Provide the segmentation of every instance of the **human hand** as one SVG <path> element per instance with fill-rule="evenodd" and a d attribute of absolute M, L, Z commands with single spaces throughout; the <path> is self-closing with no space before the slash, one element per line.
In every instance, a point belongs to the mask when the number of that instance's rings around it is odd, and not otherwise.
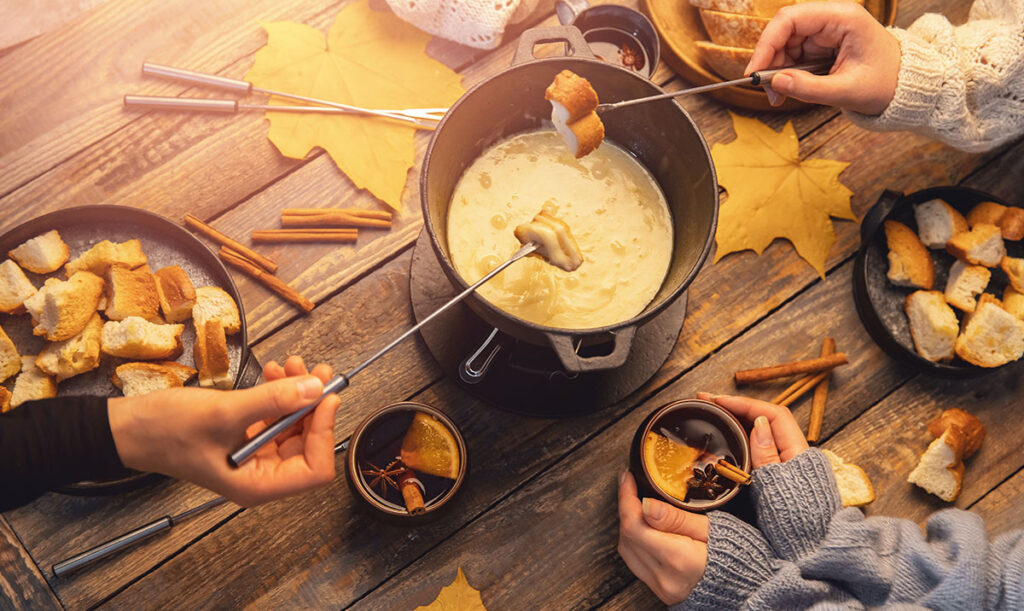
<path fill-rule="evenodd" d="M 805 437 L 797 422 L 788 408 L 763 401 L 739 396 L 716 395 L 700 392 L 698 398 L 713 402 L 735 415 L 742 420 L 754 423 L 750 436 L 751 461 L 754 469 L 768 464 L 788 461 L 809 447 Z"/>
<path fill-rule="evenodd" d="M 648 586 L 663 603 L 670 606 L 683 601 L 696 586 L 703 576 L 707 560 L 707 544 L 709 525 L 708 516 L 687 512 L 653 498 L 639 499 L 635 480 L 629 472 L 623 472 L 619 479 L 618 502 L 620 525 L 618 552 L 634 575 Z"/>
<path fill-rule="evenodd" d="M 266 445 L 236 469 L 229 465 L 226 456 L 273 421 L 305 406 L 322 394 L 324 385 L 332 376 L 332 369 L 324 364 L 317 365 L 310 376 L 301 358 L 293 356 L 282 367 L 275 362 L 268 363 L 264 369 L 265 383 L 246 390 L 226 391 L 197 388 L 174 388 L 142 396 L 114 398 L 107 401 L 110 425 L 119 456 L 126 467 L 162 473 L 197 484 L 224 495 L 239 505 L 248 506 L 299 493 L 330 482 L 335 476 L 333 422 L 340 400 L 335 394 L 325 398 L 310 415 Z"/>
<path fill-rule="evenodd" d="M 880 115 L 890 104 L 896 89 L 901 56 L 900 43 L 866 9 L 852 2 L 815 2 L 786 6 L 780 9 L 761 35 L 745 73 L 807 62 L 837 55 L 830 74 L 821 76 L 800 70 L 787 70 L 775 75 L 766 90 L 772 105 L 779 106 L 788 96 L 809 102 L 830 105 L 869 115 Z"/>

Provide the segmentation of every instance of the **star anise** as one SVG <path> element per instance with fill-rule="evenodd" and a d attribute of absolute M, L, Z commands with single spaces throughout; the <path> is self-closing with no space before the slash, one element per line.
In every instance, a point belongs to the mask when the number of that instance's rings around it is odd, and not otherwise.
<path fill-rule="evenodd" d="M 725 490 L 725 485 L 716 470 L 713 464 L 708 464 L 702 469 L 698 467 L 694 467 L 694 477 L 688 481 L 688 487 L 698 490 L 703 491 L 708 498 L 715 498 Z"/>
<path fill-rule="evenodd" d="M 367 469 L 361 469 L 361 473 L 366 477 L 372 477 L 369 486 L 371 489 L 379 483 L 382 495 L 386 494 L 387 485 L 397 490 L 398 486 L 397 478 L 405 469 L 399 464 L 401 460 L 395 459 L 382 469 L 369 462 L 365 463 L 371 468 Z"/>
<path fill-rule="evenodd" d="M 645 64 L 645 57 L 640 50 L 632 45 L 626 43 L 621 45 L 619 51 L 622 62 L 624 66 L 632 69 L 638 71 L 643 69 Z"/>

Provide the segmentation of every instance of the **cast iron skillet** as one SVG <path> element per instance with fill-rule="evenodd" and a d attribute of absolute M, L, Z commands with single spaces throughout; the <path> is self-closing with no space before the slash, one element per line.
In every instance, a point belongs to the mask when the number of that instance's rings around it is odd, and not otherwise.
<path fill-rule="evenodd" d="M 882 350 L 894 358 L 909 364 L 924 373 L 938 377 L 970 377 L 982 375 L 998 369 L 977 367 L 958 358 L 949 363 L 933 363 L 919 356 L 914 348 L 904 307 L 905 298 L 915 289 L 893 286 L 886 278 L 888 267 L 886 238 L 882 228 L 885 220 L 896 220 L 917 231 L 913 206 L 933 199 L 941 199 L 965 215 L 974 205 L 983 201 L 993 201 L 1007 206 L 1012 205 L 988 193 L 965 187 L 948 186 L 931 188 L 904 195 L 898 191 L 886 190 L 861 222 L 861 248 L 856 259 L 853 277 L 853 293 L 858 314 L 867 331 Z M 929 250 L 935 264 L 935 279 L 934 290 L 944 290 L 950 266 L 955 259 L 943 250 Z M 1008 280 L 1002 271 L 995 267 L 987 291 L 1000 298 Z M 1024 246 L 1021 242 L 1006 241 L 1007 253 L 1011 256 L 1024 256 Z"/>
<path fill-rule="evenodd" d="M 71 258 L 75 258 L 95 243 L 105 239 L 118 242 L 134 238 L 140 239 L 149 264 L 154 271 L 169 265 L 180 265 L 197 287 L 215 285 L 225 290 L 238 304 L 242 323 L 240 333 L 227 337 L 228 351 L 236 388 L 251 386 L 259 380 L 259 366 L 248 347 L 246 323 L 240 295 L 229 273 L 214 253 L 184 228 L 156 214 L 135 208 L 120 206 L 97 205 L 65 209 L 41 216 L 15 227 L 0 237 L 0 254 L 5 259 L 7 252 L 27 240 L 52 229 L 57 229 L 69 247 Z M 59 396 L 84 395 L 117 396 L 121 393 L 109 382 L 116 366 L 127 361 L 103 355 L 99 369 L 63 381 L 59 386 Z M 59 489 L 63 493 L 77 495 L 113 494 L 140 487 L 162 476 L 149 473 L 127 472 L 124 476 L 113 480 L 81 482 Z M 30 316 L 0 314 L 0 322 L 22 355 L 38 353 L 45 344 L 44 339 L 33 336 Z M 192 350 L 195 334 L 191 324 L 187 324 L 182 336 L 183 352 L 179 361 L 192 366 Z M 30 280 L 39 288 L 46 277 L 63 277 L 63 271 L 59 270 L 53 274 L 43 276 L 26 272 Z"/>

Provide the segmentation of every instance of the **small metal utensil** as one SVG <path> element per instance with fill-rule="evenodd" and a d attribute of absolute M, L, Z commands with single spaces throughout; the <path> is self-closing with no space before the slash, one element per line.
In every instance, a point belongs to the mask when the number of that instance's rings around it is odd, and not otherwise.
<path fill-rule="evenodd" d="M 435 129 L 446 109 L 423 109 L 389 110 L 347 109 L 324 106 L 252 104 L 229 99 L 214 99 L 130 95 L 124 95 L 124 105 L 128 107 L 177 111 L 232 113 L 247 111 L 266 111 L 335 114 L 369 114 L 412 123 L 425 129 Z M 442 111 L 441 117 L 425 118 L 433 111 Z M 413 112 L 420 114 L 422 119 L 407 115 Z"/>
<path fill-rule="evenodd" d="M 339 392 L 347 387 L 353 377 L 452 306 L 462 301 L 481 286 L 513 263 L 536 251 L 538 247 L 537 243 L 527 242 L 508 259 L 421 321 L 403 333 L 368 359 L 347 373 L 336 376 L 325 385 L 323 395 L 305 407 L 285 417 L 281 418 L 251 439 L 227 457 L 229 463 L 236 468 L 242 464 L 264 445 L 279 434 L 289 428 L 313 410 L 325 396 Z"/>
<path fill-rule="evenodd" d="M 192 508 L 172 516 L 165 516 L 130 531 L 94 547 L 52 565 L 51 570 L 54 577 L 62 577 L 132 547 L 153 536 L 169 530 L 179 523 L 206 512 L 227 502 L 227 497 L 219 496 Z M 333 448 L 336 455 L 349 447 L 349 439 L 337 443 Z"/>
<path fill-rule="evenodd" d="M 370 109 L 327 100 L 256 87 L 248 81 L 228 78 L 144 61 L 141 72 L 148 76 L 154 76 L 248 95 L 255 92 L 342 110 L 347 112 L 380 116 L 409 121 L 421 126 L 432 127 L 442 118 L 447 109 L 441 108 L 391 110 Z M 131 96 L 135 101 L 130 105 L 126 96 L 125 105 L 145 106 L 144 101 L 150 100 L 154 102 L 151 107 L 179 110 L 214 110 L 222 112 L 235 112 L 239 110 L 283 110 L 285 107 L 273 106 L 269 108 L 250 108 L 238 107 L 229 110 L 226 104 L 227 100 L 217 100 L 216 107 L 203 107 L 206 100 L 189 100 L 183 104 L 168 105 L 165 98 L 150 96 Z M 303 108 L 302 112 L 321 112 L 310 107 L 286 107 L 295 112 Z"/>
<path fill-rule="evenodd" d="M 740 85 L 750 85 L 757 86 L 769 84 L 775 75 L 784 70 L 802 70 L 817 74 L 827 74 L 834 62 L 833 58 L 820 61 L 759 71 L 743 78 L 691 88 L 669 93 L 611 103 L 602 103 L 597 106 L 596 111 L 603 112 L 649 102 L 702 93 L 722 88 Z"/>

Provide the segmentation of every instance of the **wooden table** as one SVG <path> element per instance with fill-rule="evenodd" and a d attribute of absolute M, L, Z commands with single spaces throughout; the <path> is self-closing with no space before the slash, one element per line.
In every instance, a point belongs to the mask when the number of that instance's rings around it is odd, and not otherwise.
<path fill-rule="evenodd" d="M 628 444 L 641 420 L 658 405 L 702 391 L 731 391 L 731 371 L 818 352 L 822 336 L 832 334 L 852 362 L 837 373 L 824 426 L 825 445 L 867 469 L 879 496 L 866 512 L 922 519 L 945 504 L 904 482 L 928 438 L 924 424 L 945 407 L 967 407 L 989 426 L 990 437 L 968 467 L 963 491 L 955 506 L 980 512 L 993 532 L 1024 524 L 1013 504 L 1024 488 L 1024 428 L 1016 425 L 1022 388 L 1020 367 L 1008 367 L 979 383 L 938 380 L 918 375 L 884 356 L 867 336 L 854 311 L 850 286 L 859 227 L 837 220 L 838 240 L 823 281 L 785 243 L 777 242 L 759 257 L 747 252 L 707 265 L 691 287 L 689 316 L 674 350 L 655 378 L 628 399 L 597 414 L 569 420 L 525 419 L 497 410 L 468 396 L 445 378 L 420 341 L 409 341 L 379 362 L 346 392 L 335 431 L 343 439 L 370 409 L 408 398 L 440 406 L 461 425 L 474 466 L 459 507 L 447 518 L 416 530 L 382 525 L 356 512 L 341 476 L 325 490 L 251 509 L 225 505 L 113 560 L 62 580 L 47 576 L 51 563 L 162 515 L 184 510 L 214 496 L 192 485 L 171 481 L 107 499 L 49 495 L 0 517 L 0 606 L 165 608 L 224 607 L 412 608 L 429 602 L 462 568 L 489 608 L 654 607 L 658 602 L 617 557 L 616 475 L 627 463 Z M 194 116 L 123 111 L 120 97 L 128 91 L 168 96 L 192 92 L 179 85 L 141 78 L 138 66 L 146 59 L 240 78 L 266 39 L 257 22 L 291 19 L 325 30 L 344 3 L 299 0 L 109 1 L 61 28 L 0 54 L 0 231 L 54 209 L 98 202 L 142 207 L 176 220 L 191 212 L 235 237 L 274 224 L 283 206 L 377 206 L 372 197 L 355 189 L 322 152 L 300 162 L 282 158 L 268 141 L 262 116 Z M 405 196 L 405 212 L 393 230 L 342 248 L 319 245 L 260 248 L 281 262 L 280 275 L 317 302 L 316 311 L 305 317 L 261 287 L 238 275 L 256 353 L 263 362 L 299 352 L 308 362 L 327 361 L 339 367 L 361 361 L 413 321 L 407 280 L 412 246 L 422 226 L 416 171 L 412 171 Z M 966 184 L 1014 201 L 1024 200 L 1024 141 L 984 155 L 967 154 L 914 135 L 865 133 L 833 109 L 819 108 L 790 115 L 758 114 L 775 128 L 792 119 L 805 156 L 852 161 L 841 180 L 854 191 L 854 210 L 862 215 L 885 187 L 907 191 L 938 185 Z M 429 51 L 476 83 L 508 66 L 516 32 L 488 54 L 434 40 Z M 709 98 L 682 99 L 711 143 L 734 138 L 727 109 Z M 952 0 L 902 0 L 897 24 L 906 26 L 925 11 L 941 11 L 962 23 L 969 4 Z M 687 86 L 662 65 L 653 78 L 670 90 Z M 793 409 L 802 426 L 807 424 L 808 400 Z M 422 132 L 417 141 L 421 155 L 430 135 Z M 779 388 L 752 389 L 766 399 Z"/>

